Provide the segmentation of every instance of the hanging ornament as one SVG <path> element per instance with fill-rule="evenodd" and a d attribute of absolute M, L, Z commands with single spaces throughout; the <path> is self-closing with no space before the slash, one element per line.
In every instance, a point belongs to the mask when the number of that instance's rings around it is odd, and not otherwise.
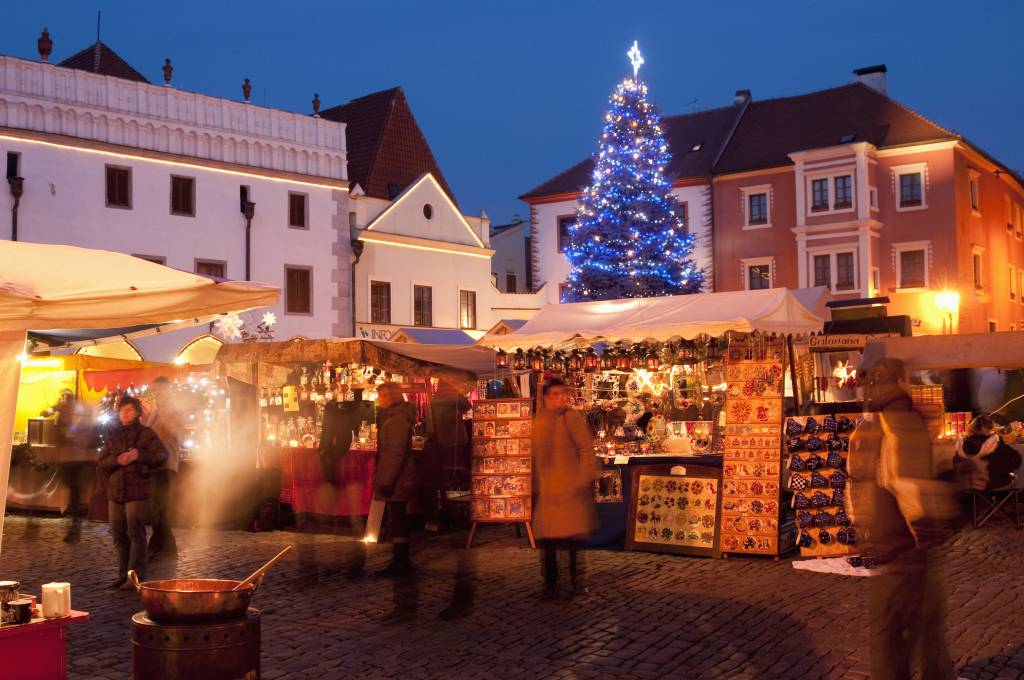
<path fill-rule="evenodd" d="M 556 352 L 551 359 L 549 363 L 549 367 L 552 372 L 556 374 L 565 374 L 567 364 L 566 360 L 561 352 Z"/>
<path fill-rule="evenodd" d="M 545 365 L 545 361 L 543 353 L 539 351 L 531 353 L 530 359 L 529 361 L 531 370 L 532 370 L 536 373 L 540 373 L 544 371 Z"/>
<path fill-rule="evenodd" d="M 507 353 L 503 350 L 499 350 L 496 355 L 496 366 L 503 369 L 508 367 L 509 361 L 509 357 Z"/>
<path fill-rule="evenodd" d="M 600 367 L 600 359 L 592 347 L 587 352 L 584 358 L 584 370 L 589 373 L 596 372 Z"/>

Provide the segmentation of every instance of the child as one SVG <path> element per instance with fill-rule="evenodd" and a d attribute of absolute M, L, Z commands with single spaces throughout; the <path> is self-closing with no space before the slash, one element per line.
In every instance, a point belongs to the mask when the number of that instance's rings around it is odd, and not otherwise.
<path fill-rule="evenodd" d="M 968 436 L 959 440 L 957 446 L 957 453 L 961 456 L 977 456 L 984 459 L 987 465 L 989 480 L 985 490 L 999 489 L 1008 486 L 1013 482 L 1022 462 L 1021 456 L 1015 449 L 1004 443 L 998 435 L 993 433 L 995 427 L 992 418 L 986 415 L 982 415 L 973 419 L 968 427 Z"/>

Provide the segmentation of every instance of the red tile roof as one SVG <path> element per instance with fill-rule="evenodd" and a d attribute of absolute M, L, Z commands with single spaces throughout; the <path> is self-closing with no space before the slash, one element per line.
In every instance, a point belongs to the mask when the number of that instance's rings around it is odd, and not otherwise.
<path fill-rule="evenodd" d="M 60 66 L 139 82 L 150 83 L 147 79 L 100 40 L 95 43 L 57 64 Z"/>
<path fill-rule="evenodd" d="M 346 132 L 349 180 L 360 185 L 367 196 L 391 200 L 425 173 L 431 173 L 454 202 L 455 198 L 441 171 L 425 138 L 412 113 L 401 86 L 357 98 L 345 104 L 321 111 L 320 115 L 325 119 L 346 123 Z"/>
<path fill-rule="evenodd" d="M 891 147 L 931 141 L 959 139 L 958 135 L 941 127 L 888 97 L 861 83 L 851 84 L 801 95 L 752 102 L 744 114 L 714 170 L 715 174 L 720 174 L 791 165 L 788 154 L 797 151 L 833 146 L 849 142 L 869 142 L 877 147 Z"/>
<path fill-rule="evenodd" d="M 696 113 L 669 116 L 662 119 L 662 125 L 672 158 L 666 170 L 668 176 L 675 180 L 710 176 L 714 162 L 742 110 L 742 106 L 736 105 Z M 536 198 L 579 191 L 583 187 L 589 184 L 593 168 L 592 157 L 580 162 L 518 197 L 527 201 Z M 699 144 L 700 148 L 696 151 L 691 150 Z"/>

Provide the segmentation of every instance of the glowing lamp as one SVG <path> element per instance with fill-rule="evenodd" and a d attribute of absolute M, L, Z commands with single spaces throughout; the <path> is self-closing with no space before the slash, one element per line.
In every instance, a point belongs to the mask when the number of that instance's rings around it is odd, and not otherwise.
<path fill-rule="evenodd" d="M 578 352 L 572 352 L 567 361 L 567 365 L 569 370 L 574 372 L 582 370 L 584 362 L 583 358 Z"/>
<path fill-rule="evenodd" d="M 616 369 L 621 370 L 628 370 L 630 367 L 630 359 L 627 353 L 621 351 L 616 357 L 615 361 L 615 365 Z"/>
<path fill-rule="evenodd" d="M 644 369 L 646 364 L 645 365 L 646 358 L 645 353 L 639 348 L 634 354 L 630 356 L 630 368 L 637 369 Z"/>
<path fill-rule="evenodd" d="M 556 352 L 550 362 L 550 368 L 554 373 L 561 374 L 566 372 L 567 363 L 561 352 Z"/>
<path fill-rule="evenodd" d="M 515 354 L 512 360 L 512 365 L 514 370 L 524 370 L 527 365 L 527 358 L 522 349 L 518 349 Z"/>
<path fill-rule="evenodd" d="M 496 356 L 496 366 L 499 368 L 507 368 L 509 363 L 509 357 L 507 353 L 503 350 L 499 350 Z"/>
<path fill-rule="evenodd" d="M 648 371 L 657 371 L 660 367 L 660 360 L 657 355 L 653 348 L 647 355 L 645 361 L 645 366 Z"/>
<path fill-rule="evenodd" d="M 545 359 L 543 353 L 537 352 L 532 355 L 530 362 L 530 366 L 533 371 L 537 373 L 543 372 L 545 367 Z"/>
<path fill-rule="evenodd" d="M 600 362 L 601 370 L 606 371 L 614 370 L 617 365 L 617 359 L 614 351 L 609 348 L 602 355 Z"/>
<path fill-rule="evenodd" d="M 954 290 L 944 290 L 936 295 L 935 300 L 936 306 L 943 312 L 950 315 L 954 314 L 958 311 L 960 299 L 959 292 Z"/>
<path fill-rule="evenodd" d="M 586 352 L 583 362 L 585 372 L 596 372 L 600 366 L 600 359 L 592 348 Z"/>

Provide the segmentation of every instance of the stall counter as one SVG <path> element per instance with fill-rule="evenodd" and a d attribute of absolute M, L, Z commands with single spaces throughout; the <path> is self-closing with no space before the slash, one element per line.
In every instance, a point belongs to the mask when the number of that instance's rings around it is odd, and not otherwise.
<path fill-rule="evenodd" d="M 376 450 L 353 448 L 341 458 L 335 472 L 336 485 L 325 483 L 320 455 L 318 449 L 303 447 L 266 447 L 263 452 L 263 466 L 268 467 L 278 467 L 281 471 L 281 502 L 292 504 L 293 512 L 342 517 L 347 516 L 367 515 L 372 499 L 372 484 L 376 461 Z"/>

